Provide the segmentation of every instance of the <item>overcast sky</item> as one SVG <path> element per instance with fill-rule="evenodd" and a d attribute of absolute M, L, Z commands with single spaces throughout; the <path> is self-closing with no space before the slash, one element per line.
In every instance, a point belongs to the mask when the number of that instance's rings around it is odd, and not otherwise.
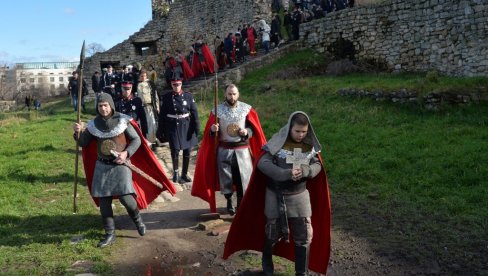
<path fill-rule="evenodd" d="M 78 61 L 83 39 L 87 45 L 91 43 L 100 43 L 106 50 L 123 41 L 146 24 L 151 18 L 151 0 L 101 0 L 17 0 L 15 1 L 1 1 L 0 42 L 0 65 L 23 62 L 56 61 Z"/>

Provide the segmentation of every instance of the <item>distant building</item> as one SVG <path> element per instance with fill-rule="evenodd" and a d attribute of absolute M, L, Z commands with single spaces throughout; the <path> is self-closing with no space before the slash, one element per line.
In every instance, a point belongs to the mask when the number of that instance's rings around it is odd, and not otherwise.
<path fill-rule="evenodd" d="M 15 79 L 17 90 L 21 95 L 25 95 L 29 94 L 38 97 L 43 98 L 66 94 L 68 93 L 67 86 L 72 73 L 77 67 L 79 63 L 77 62 L 31 62 L 29 63 L 16 63 L 15 68 Z"/>
<path fill-rule="evenodd" d="M 9 67 L 5 65 L 6 66 L 0 66 L 0 91 L 3 91 L 4 87 L 6 87 L 7 83 L 6 82 L 8 71 L 9 71 Z"/>

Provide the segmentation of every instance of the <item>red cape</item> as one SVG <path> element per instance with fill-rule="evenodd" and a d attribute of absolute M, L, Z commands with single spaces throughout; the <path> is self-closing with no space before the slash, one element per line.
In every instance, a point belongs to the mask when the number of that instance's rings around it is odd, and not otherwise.
<path fill-rule="evenodd" d="M 140 129 L 135 121 L 131 119 L 130 122 L 141 138 L 141 145 L 130 158 L 131 163 L 161 183 L 165 189 L 160 189 L 150 182 L 135 172 L 132 172 L 133 185 L 136 193 L 137 194 L 136 199 L 139 209 L 145 209 L 163 190 L 167 190 L 174 195 L 176 190 L 171 181 L 166 176 L 161 166 L 156 157 L 147 144 L 145 139 Z M 97 160 L 97 147 L 96 140 L 93 140 L 88 146 L 83 148 L 82 151 L 83 163 L 88 187 L 91 192 L 92 183 L 96 160 Z M 99 205 L 98 198 L 94 198 L 92 197 L 98 207 Z"/>
<path fill-rule="evenodd" d="M 188 80 L 193 78 L 194 76 L 193 72 L 190 67 L 183 55 L 180 56 L 180 57 L 182 65 L 183 74 L 185 82 L 186 81 L 188 81 Z"/>
<path fill-rule="evenodd" d="M 193 73 L 194 77 L 196 77 L 200 76 L 200 73 L 205 71 L 209 73 L 209 74 L 213 74 L 215 72 L 214 67 L 215 69 L 215 60 L 209 48 L 205 43 L 201 47 L 203 56 L 204 58 L 204 62 L 201 62 L 198 53 L 194 52 L 193 56 L 191 69 Z"/>
<path fill-rule="evenodd" d="M 192 195 L 200 198 L 209 203 L 211 212 L 216 212 L 216 207 L 215 192 L 220 190 L 220 185 L 217 170 L 217 156 L 216 154 L 218 145 L 215 142 L 215 136 L 210 136 L 210 126 L 215 123 L 215 117 L 213 113 L 211 113 L 206 125 L 200 149 L 197 157 L 193 184 L 191 193 Z M 262 146 L 266 143 L 266 139 L 262 130 L 258 116 L 255 110 L 251 108 L 247 116 L 247 118 L 253 130 L 253 135 L 249 140 L 251 156 L 258 156 Z"/>
<path fill-rule="evenodd" d="M 256 166 L 258 161 L 264 153 L 264 150 L 254 164 L 254 168 L 249 185 L 240 206 L 232 223 L 225 245 L 223 258 L 226 259 L 235 252 L 242 250 L 249 250 L 262 251 L 264 247 L 266 218 L 264 214 L 265 194 L 265 190 L 268 179 Z M 312 209 L 312 217 L 311 217 L 313 232 L 313 236 L 310 248 L 309 269 L 316 272 L 326 274 L 330 256 L 331 224 L 331 213 L 327 177 L 324 168 L 317 176 L 307 182 L 307 189 L 309 190 Z M 291 261 L 295 261 L 294 250 L 294 243 L 290 233 L 290 242 L 286 243 L 282 240 L 275 245 L 273 254 L 289 259 Z M 319 154 L 319 159 L 322 165 L 322 160 Z"/>

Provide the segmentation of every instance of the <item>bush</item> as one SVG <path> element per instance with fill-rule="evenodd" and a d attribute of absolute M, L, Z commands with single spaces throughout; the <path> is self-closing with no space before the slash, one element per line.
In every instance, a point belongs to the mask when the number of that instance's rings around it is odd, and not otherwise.
<path fill-rule="evenodd" d="M 426 78 L 426 79 L 428 82 L 437 83 L 439 80 L 440 75 L 439 74 L 436 70 L 432 70 L 428 72 L 427 71 Z"/>

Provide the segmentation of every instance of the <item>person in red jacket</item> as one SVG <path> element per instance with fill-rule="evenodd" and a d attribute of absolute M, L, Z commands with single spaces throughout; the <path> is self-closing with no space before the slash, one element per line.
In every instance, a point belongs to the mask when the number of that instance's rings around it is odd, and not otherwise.
<path fill-rule="evenodd" d="M 246 38 L 249 45 L 250 51 L 249 49 L 250 53 L 251 56 L 255 56 L 257 54 L 255 45 L 255 41 L 257 36 L 256 30 L 254 28 L 251 24 L 248 24 L 247 29 L 247 34 Z"/>

